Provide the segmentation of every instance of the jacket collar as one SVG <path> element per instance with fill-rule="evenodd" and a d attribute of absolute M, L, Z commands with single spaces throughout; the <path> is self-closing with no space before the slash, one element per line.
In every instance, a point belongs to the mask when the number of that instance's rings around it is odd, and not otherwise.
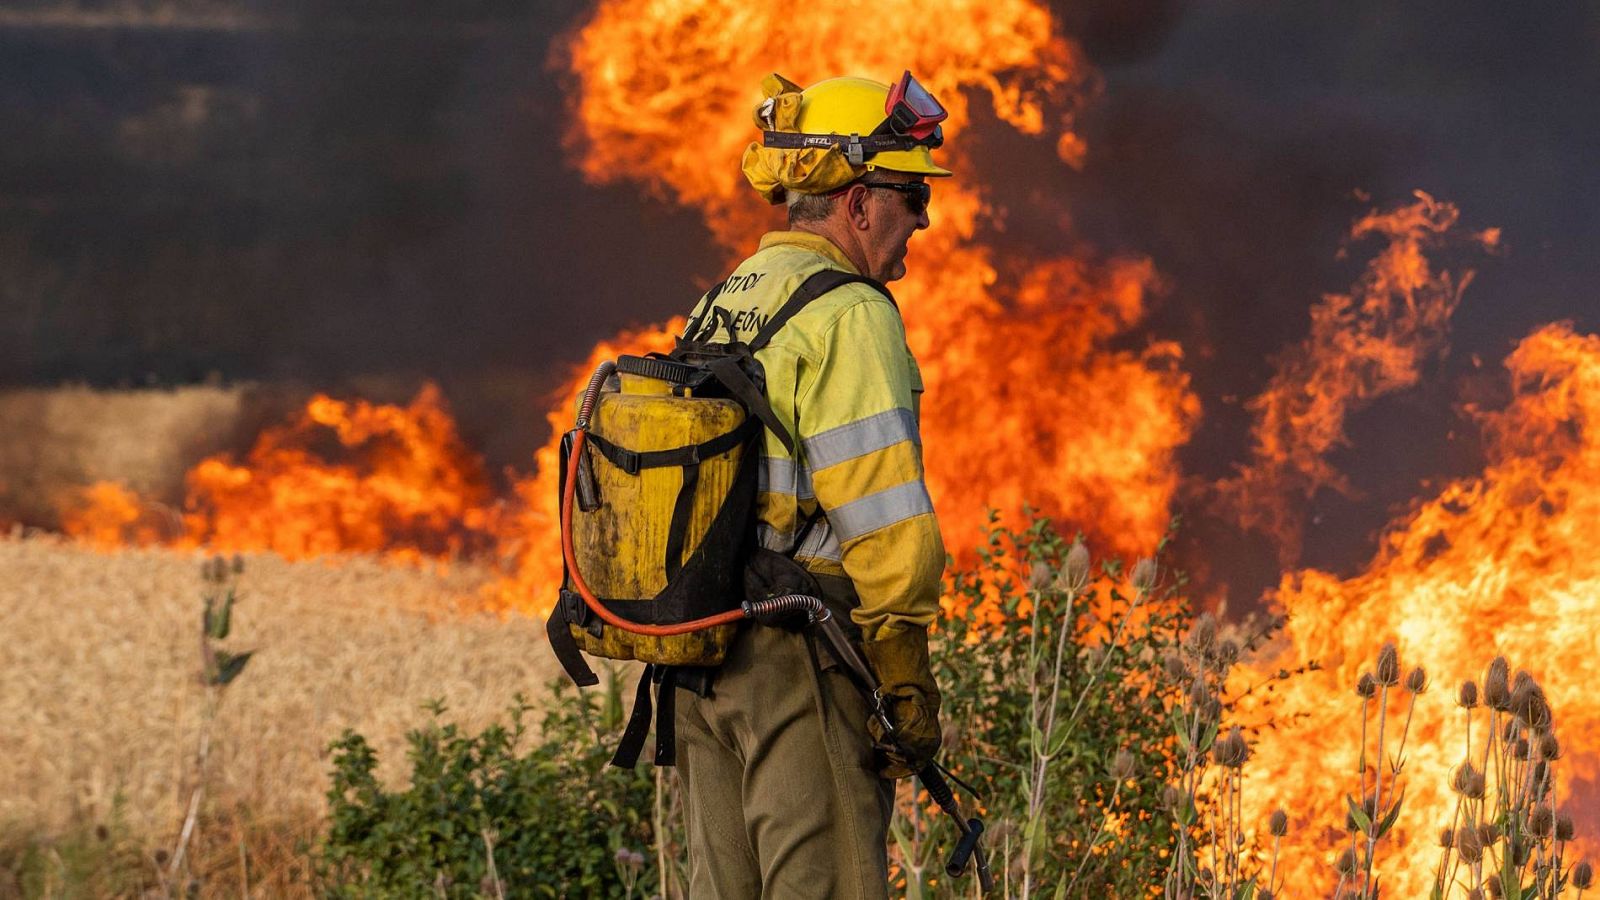
<path fill-rule="evenodd" d="M 808 250 L 826 258 L 838 268 L 852 274 L 861 274 L 838 247 L 825 237 L 805 231 L 786 230 L 769 232 L 760 239 L 759 249 L 763 250 L 776 246 L 793 246 Z"/>

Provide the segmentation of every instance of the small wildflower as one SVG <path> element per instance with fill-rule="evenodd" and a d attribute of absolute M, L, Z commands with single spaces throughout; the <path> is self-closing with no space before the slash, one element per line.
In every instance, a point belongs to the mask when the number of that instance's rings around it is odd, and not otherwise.
<path fill-rule="evenodd" d="M 1376 677 L 1378 683 L 1384 686 L 1393 686 L 1399 682 L 1401 671 L 1397 648 L 1393 643 L 1385 643 L 1381 649 L 1377 658 Z"/>
<path fill-rule="evenodd" d="M 1418 666 L 1409 671 L 1404 681 L 1404 687 L 1410 693 L 1414 695 L 1425 693 L 1429 684 L 1426 672 L 1423 667 Z"/>
<path fill-rule="evenodd" d="M 1275 837 L 1282 837 L 1287 834 L 1288 826 L 1288 817 L 1284 810 L 1278 808 L 1269 816 L 1269 833 Z"/>
<path fill-rule="evenodd" d="M 1459 690 L 1457 702 L 1463 708 L 1470 710 L 1478 707 L 1479 695 L 1477 684 L 1470 679 L 1462 683 Z"/>
<path fill-rule="evenodd" d="M 1363 673 L 1358 679 L 1356 687 L 1356 693 L 1364 699 L 1371 699 L 1376 693 L 1376 681 L 1374 677 L 1371 673 Z"/>

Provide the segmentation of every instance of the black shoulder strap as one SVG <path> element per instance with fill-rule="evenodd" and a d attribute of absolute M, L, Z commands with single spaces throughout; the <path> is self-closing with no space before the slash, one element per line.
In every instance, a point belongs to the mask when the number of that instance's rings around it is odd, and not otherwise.
<path fill-rule="evenodd" d="M 705 317 L 712 309 L 717 298 L 727 283 L 726 278 L 709 290 L 700 303 L 692 313 L 684 333 L 685 338 L 691 340 L 697 340 L 697 334 L 703 326 Z"/>
<path fill-rule="evenodd" d="M 837 288 L 850 283 L 865 283 L 894 301 L 888 288 L 876 280 L 835 269 L 824 269 L 809 276 L 790 296 L 784 304 L 747 344 L 752 354 L 764 347 L 784 325 L 812 301 Z"/>

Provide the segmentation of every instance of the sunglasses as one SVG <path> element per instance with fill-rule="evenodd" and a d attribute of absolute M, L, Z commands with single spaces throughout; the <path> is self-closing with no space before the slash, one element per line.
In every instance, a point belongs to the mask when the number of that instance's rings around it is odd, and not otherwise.
<path fill-rule="evenodd" d="M 901 183 L 897 182 L 877 182 L 863 183 L 864 187 L 871 189 L 888 189 L 901 193 L 906 199 L 907 206 L 912 214 L 920 216 L 926 211 L 931 200 L 931 184 L 924 182 Z"/>

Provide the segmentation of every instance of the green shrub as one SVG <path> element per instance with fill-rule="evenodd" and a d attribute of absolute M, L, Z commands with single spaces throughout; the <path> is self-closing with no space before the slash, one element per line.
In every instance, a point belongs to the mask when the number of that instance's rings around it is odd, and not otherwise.
<path fill-rule="evenodd" d="M 432 704 L 433 723 L 408 735 L 412 774 L 405 790 L 386 791 L 375 776 L 377 754 L 363 737 L 350 731 L 332 745 L 334 760 L 328 835 L 318 850 L 317 875 L 320 889 L 330 897 L 644 897 L 655 891 L 655 874 L 643 865 L 653 838 L 650 818 L 656 784 L 649 769 L 623 770 L 607 765 L 621 729 L 623 715 L 614 672 L 602 697 L 577 692 L 562 681 L 552 683 L 547 710 L 535 740 L 523 722 L 530 708 L 521 697 L 509 711 L 509 724 L 495 723 L 474 736 L 442 721 L 443 705 Z"/>
<path fill-rule="evenodd" d="M 1178 645 L 1188 612 L 1180 578 L 1158 587 L 1154 560 L 1144 561 L 1128 574 L 1117 561 L 1103 562 L 1095 573 L 1082 542 L 1065 540 L 1045 518 L 1035 517 L 1023 532 L 1005 528 L 993 516 L 976 567 L 952 573 L 945 594 L 954 607 L 934 632 L 932 654 L 944 701 L 946 740 L 941 759 L 982 794 L 992 867 L 1007 896 L 1141 896 L 1160 884 L 1175 837 L 1171 819 L 1155 813 L 1174 763 L 1174 739 L 1168 716 L 1174 699 L 1160 673 L 1163 658 Z M 943 875 L 943 859 L 956 840 L 946 819 L 932 816 L 903 792 L 893 827 L 906 897 L 970 895 L 970 875 L 954 883 Z"/>

